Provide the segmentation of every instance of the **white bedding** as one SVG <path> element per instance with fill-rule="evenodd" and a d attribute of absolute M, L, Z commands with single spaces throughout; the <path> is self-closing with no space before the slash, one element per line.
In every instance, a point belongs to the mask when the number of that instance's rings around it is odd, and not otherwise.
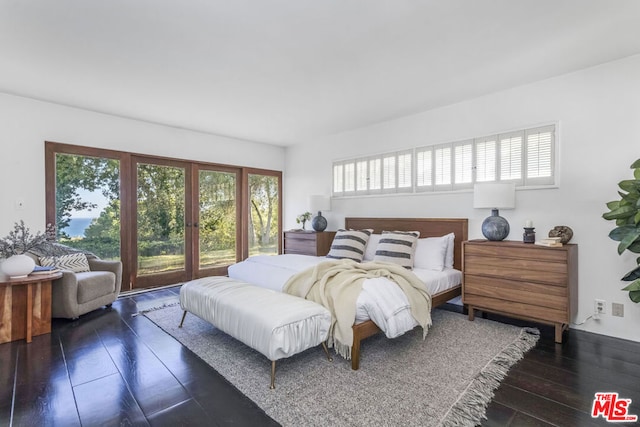
<path fill-rule="evenodd" d="M 390 338 L 394 338 L 414 328 L 417 324 L 410 312 L 410 307 L 406 296 L 395 283 L 385 278 L 365 279 L 362 291 L 357 301 L 356 323 L 361 323 L 367 320 L 372 320 Z M 294 274 L 314 266 L 319 263 L 328 260 L 324 257 L 317 257 L 293 254 L 286 254 L 277 256 L 260 255 L 251 257 L 244 261 L 230 266 L 228 271 L 229 277 L 270 289 L 281 291 L 288 279 Z M 423 282 L 431 295 L 461 284 L 462 274 L 459 270 L 449 269 L 438 271 L 419 269 L 412 270 Z"/>

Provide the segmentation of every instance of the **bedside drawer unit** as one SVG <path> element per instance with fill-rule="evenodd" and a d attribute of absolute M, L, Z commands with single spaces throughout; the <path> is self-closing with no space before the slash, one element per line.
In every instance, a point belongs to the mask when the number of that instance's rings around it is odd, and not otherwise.
<path fill-rule="evenodd" d="M 562 342 L 562 333 L 568 326 L 577 309 L 577 245 L 567 245 L 557 248 L 552 248 L 510 241 L 494 242 L 482 240 L 463 242 L 463 303 L 468 306 L 470 320 L 474 319 L 474 310 L 479 309 L 504 315 L 554 325 L 556 342 Z"/>
<path fill-rule="evenodd" d="M 335 232 L 292 231 L 284 231 L 284 254 L 298 254 L 316 256 L 325 256 L 329 251 Z"/>

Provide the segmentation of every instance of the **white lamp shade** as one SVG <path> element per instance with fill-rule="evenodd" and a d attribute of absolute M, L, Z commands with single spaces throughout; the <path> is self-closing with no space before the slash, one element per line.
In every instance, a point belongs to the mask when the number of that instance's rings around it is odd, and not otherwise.
<path fill-rule="evenodd" d="M 326 211 L 330 211 L 331 208 L 330 197 L 321 195 L 312 195 L 307 198 L 310 212 Z"/>
<path fill-rule="evenodd" d="M 474 185 L 474 208 L 507 209 L 515 209 L 515 183 L 480 183 Z"/>

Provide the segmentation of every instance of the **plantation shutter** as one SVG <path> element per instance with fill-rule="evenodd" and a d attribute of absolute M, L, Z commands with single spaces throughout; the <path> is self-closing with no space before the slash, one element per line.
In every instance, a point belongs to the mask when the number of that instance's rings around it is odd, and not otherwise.
<path fill-rule="evenodd" d="M 393 155 L 388 155 L 383 157 L 382 162 L 382 185 L 383 191 L 388 192 L 395 191 L 396 185 L 396 158 L 395 154 Z"/>
<path fill-rule="evenodd" d="M 451 172 L 452 166 L 451 167 L 452 154 L 451 156 L 452 147 L 450 146 L 441 146 L 434 149 L 434 167 L 435 185 L 441 188 L 442 190 L 445 186 L 450 189 L 452 180 Z"/>
<path fill-rule="evenodd" d="M 496 180 L 496 136 L 490 136 L 492 137 L 478 138 L 475 141 L 475 182 L 490 182 Z"/>
<path fill-rule="evenodd" d="M 344 191 L 344 168 L 343 164 L 335 164 L 333 167 L 333 194 L 336 196 L 342 195 Z"/>
<path fill-rule="evenodd" d="M 359 192 L 368 191 L 368 168 L 367 170 L 368 163 L 365 159 L 360 161 L 356 162 L 356 191 Z"/>
<path fill-rule="evenodd" d="M 398 163 L 398 188 L 412 188 L 412 151 L 407 151 L 398 154 L 397 159 L 398 157 L 397 165 Z"/>
<path fill-rule="evenodd" d="M 523 139 L 524 133 L 522 131 L 499 135 L 499 145 L 500 171 L 499 173 L 500 181 L 511 181 L 516 182 L 517 185 L 521 185 L 523 176 L 522 170 L 523 168 Z"/>
<path fill-rule="evenodd" d="M 461 143 L 455 143 L 453 147 L 454 151 L 453 164 L 454 162 L 454 189 L 471 188 L 473 180 L 473 141 L 466 141 Z"/>
<path fill-rule="evenodd" d="M 526 136 L 526 172 L 525 185 L 536 185 L 551 184 L 554 182 L 552 158 L 553 158 L 555 135 L 554 126 L 539 127 L 541 128 L 530 129 L 525 132 Z"/>
<path fill-rule="evenodd" d="M 355 193 L 355 162 L 349 162 L 344 164 L 344 193 Z"/>
<path fill-rule="evenodd" d="M 382 187 L 382 159 L 379 157 L 369 159 L 369 188 L 370 192 L 379 192 Z"/>
<path fill-rule="evenodd" d="M 433 150 L 430 148 L 421 148 L 416 150 L 416 189 L 419 191 L 424 191 L 431 190 L 433 185 Z"/>

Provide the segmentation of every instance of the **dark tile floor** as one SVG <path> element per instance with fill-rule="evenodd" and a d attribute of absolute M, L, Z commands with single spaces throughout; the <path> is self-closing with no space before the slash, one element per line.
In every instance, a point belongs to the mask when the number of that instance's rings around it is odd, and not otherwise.
<path fill-rule="evenodd" d="M 134 316 L 139 304 L 177 294 L 178 287 L 120 298 L 110 310 L 98 310 L 75 321 L 54 320 L 52 334 L 35 337 L 31 344 L 20 341 L 0 345 L 0 426 L 95 426 L 118 425 L 216 426 L 221 425 L 252 426 L 278 425 L 274 421 L 205 363 L 143 316 Z M 542 331 L 541 341 L 511 371 L 498 390 L 487 412 L 486 426 L 574 426 L 607 425 L 602 418 L 594 420 L 590 415 L 594 394 L 599 391 L 617 391 L 621 397 L 632 399 L 630 413 L 640 415 L 640 343 L 622 340 L 574 330 L 566 332 L 564 345 L 554 344 L 552 328 L 538 325 Z M 493 319 L 517 324 L 521 322 L 489 315 Z M 449 306 L 449 310 L 460 311 L 457 307 Z"/>

